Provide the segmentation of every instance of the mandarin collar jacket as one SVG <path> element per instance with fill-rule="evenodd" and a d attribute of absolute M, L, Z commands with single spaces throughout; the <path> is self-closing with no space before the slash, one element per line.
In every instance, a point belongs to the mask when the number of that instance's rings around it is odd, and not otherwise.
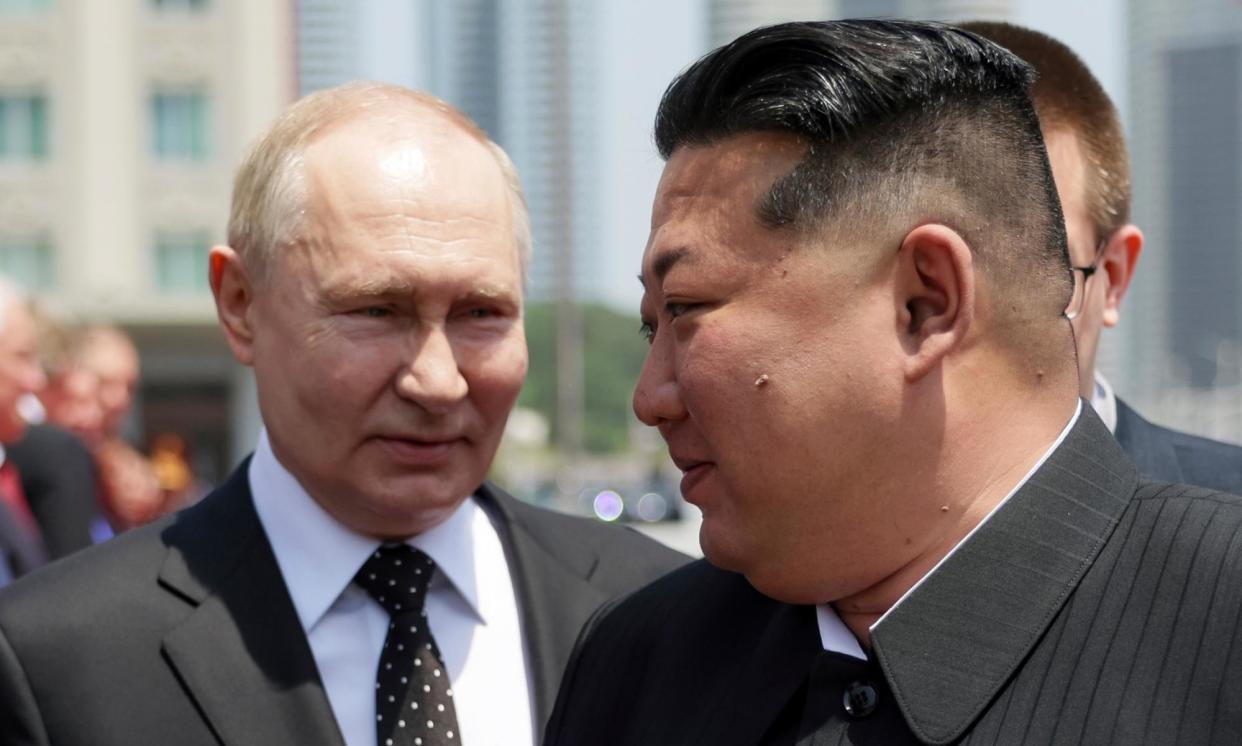
<path fill-rule="evenodd" d="M 1014 495 L 873 630 L 870 660 L 864 662 L 821 650 L 813 607 L 782 604 L 759 594 L 740 576 L 697 561 L 596 614 L 575 651 L 547 735 L 547 746 L 699 744 L 750 746 L 755 744 L 1142 743 L 1242 743 L 1242 646 L 1232 646 L 1242 608 L 1242 499 L 1210 491 L 1143 480 L 1095 414 L 1085 410 L 1060 446 Z M 870 686 L 879 704 L 850 711 L 845 702 L 859 686 Z"/>

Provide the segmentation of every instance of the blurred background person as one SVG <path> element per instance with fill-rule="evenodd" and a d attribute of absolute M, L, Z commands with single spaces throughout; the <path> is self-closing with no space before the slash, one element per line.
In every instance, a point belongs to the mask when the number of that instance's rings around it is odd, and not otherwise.
<path fill-rule="evenodd" d="M 78 353 L 81 334 L 72 324 L 62 323 L 48 312 L 36 310 L 38 359 L 46 378 L 46 385 L 38 395 L 43 417 L 28 428 L 22 438 L 10 446 L 9 455 L 19 472 L 23 491 L 39 528 L 50 559 L 57 559 L 111 536 L 112 532 L 105 519 L 100 502 L 95 461 L 88 444 L 98 443 L 102 436 L 102 410 L 96 376 L 82 366 Z"/>
<path fill-rule="evenodd" d="M 0 585 L 35 569 L 46 561 L 46 552 L 39 527 L 23 489 L 19 472 L 6 450 L 25 435 L 28 424 L 21 412 L 21 401 L 44 388 L 45 378 L 37 360 L 35 323 L 24 293 L 17 285 L 6 278 L 0 277 Z"/>
<path fill-rule="evenodd" d="M 1036 68 L 1038 75 L 1032 93 L 1065 217 L 1070 256 L 1075 275 L 1075 293 L 1069 309 L 1077 345 L 1081 397 L 1087 399 L 1143 473 L 1158 480 L 1204 486 L 1242 495 L 1242 448 L 1158 426 L 1147 421 L 1113 393 L 1111 385 L 1095 367 L 1103 328 L 1117 326 L 1121 318 L 1121 304 L 1131 283 L 1144 243 L 1143 233 L 1130 220 L 1131 187 L 1129 154 L 1116 108 L 1096 78 L 1078 56 L 1063 43 L 1041 32 L 1008 23 L 976 21 L 958 24 L 1009 49 Z"/>
<path fill-rule="evenodd" d="M 112 528 L 118 532 L 148 523 L 167 512 L 165 496 L 156 473 L 151 464 L 123 435 L 139 381 L 140 362 L 137 350 L 130 338 L 117 327 L 101 325 L 87 328 L 82 334 L 79 355 L 82 367 L 95 377 L 102 420 L 99 440 L 94 446 L 103 505 Z"/>

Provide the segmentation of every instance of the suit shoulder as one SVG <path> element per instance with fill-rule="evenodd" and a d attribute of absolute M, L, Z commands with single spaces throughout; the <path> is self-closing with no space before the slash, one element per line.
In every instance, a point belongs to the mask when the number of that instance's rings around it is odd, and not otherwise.
<path fill-rule="evenodd" d="M 694 628 L 680 625 L 711 624 L 725 614 L 736 620 L 750 615 L 763 616 L 781 604 L 758 593 L 743 576 L 716 568 L 705 560 L 700 559 L 686 564 L 616 602 L 601 620 L 600 625 L 634 628 L 650 625 L 655 630 L 671 629 L 665 625 L 672 623 L 676 629 Z"/>
<path fill-rule="evenodd" d="M 1222 490 L 1235 494 L 1242 494 L 1242 447 L 1178 431 L 1169 431 L 1169 436 L 1186 480 L 1192 483 Z"/>
<path fill-rule="evenodd" d="M 1134 494 L 1136 504 L 1164 503 L 1174 501 L 1184 501 L 1214 505 L 1227 514 L 1237 513 L 1242 516 L 1242 496 L 1208 486 L 1174 483 L 1141 477 Z"/>
<path fill-rule="evenodd" d="M 24 624 L 41 624 L 52 615 L 83 615 L 97 613 L 109 608 L 122 609 L 133 602 L 141 589 L 151 587 L 156 581 L 166 550 L 161 534 L 170 519 L 164 519 L 156 523 L 130 531 L 40 568 L 0 591 L 0 623 L 7 629 Z"/>
<path fill-rule="evenodd" d="M 225 485 L 192 506 L 148 525 L 122 533 L 101 544 L 84 549 L 33 572 L 0 591 L 0 621 L 7 625 L 19 617 L 36 618 L 51 609 L 70 610 L 79 616 L 114 609 L 123 613 L 127 605 L 141 605 L 151 598 L 164 598 L 171 594 L 153 594 L 172 546 L 201 555 L 210 553 L 223 565 L 236 553 L 237 547 L 250 541 L 259 523 L 244 511 L 249 504 L 235 488 Z"/>

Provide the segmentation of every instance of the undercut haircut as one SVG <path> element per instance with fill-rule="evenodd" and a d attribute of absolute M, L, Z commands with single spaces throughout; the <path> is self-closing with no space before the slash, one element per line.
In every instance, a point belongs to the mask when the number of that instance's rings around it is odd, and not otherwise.
<path fill-rule="evenodd" d="M 1043 33 L 1012 24 L 997 22 L 967 22 L 959 25 L 1008 49 L 1033 67 L 1037 75 L 1031 94 L 1045 135 L 1058 130 L 1067 130 L 1078 138 L 1085 160 L 1084 194 L 1097 241 L 1104 240 L 1130 221 L 1131 199 L 1130 161 L 1120 118 L 1115 105 L 1085 63 L 1065 44 Z"/>
<path fill-rule="evenodd" d="M 995 323 L 1013 330 L 1001 335 L 1021 345 L 1030 344 L 1029 324 L 1059 319 L 1071 295 L 1072 279 L 1061 210 L 1035 112 L 1027 94 L 1033 76 L 1030 67 L 1008 51 L 976 35 L 941 24 L 891 20 L 844 20 L 779 24 L 754 30 L 702 57 L 669 85 L 657 111 L 654 139 L 665 160 L 679 148 L 710 145 L 734 135 L 750 132 L 788 133 L 806 143 L 806 154 L 790 173 L 779 179 L 756 207 L 759 222 L 773 229 L 816 230 L 844 238 L 892 233 L 902 236 L 917 223 L 940 222 L 959 232 L 971 247 L 974 264 L 994 287 Z"/>

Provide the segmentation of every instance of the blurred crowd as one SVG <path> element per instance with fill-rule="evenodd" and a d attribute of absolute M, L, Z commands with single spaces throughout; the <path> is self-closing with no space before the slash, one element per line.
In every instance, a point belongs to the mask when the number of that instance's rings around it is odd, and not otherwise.
<path fill-rule="evenodd" d="M 163 433 L 153 436 L 144 452 L 127 436 L 133 403 L 140 378 L 140 359 L 133 341 L 121 329 L 104 324 L 69 322 L 39 307 L 16 283 L 0 277 L 0 563 L 0 586 L 50 561 L 172 512 L 202 494 L 186 458 L 186 443 L 176 434 Z"/>

